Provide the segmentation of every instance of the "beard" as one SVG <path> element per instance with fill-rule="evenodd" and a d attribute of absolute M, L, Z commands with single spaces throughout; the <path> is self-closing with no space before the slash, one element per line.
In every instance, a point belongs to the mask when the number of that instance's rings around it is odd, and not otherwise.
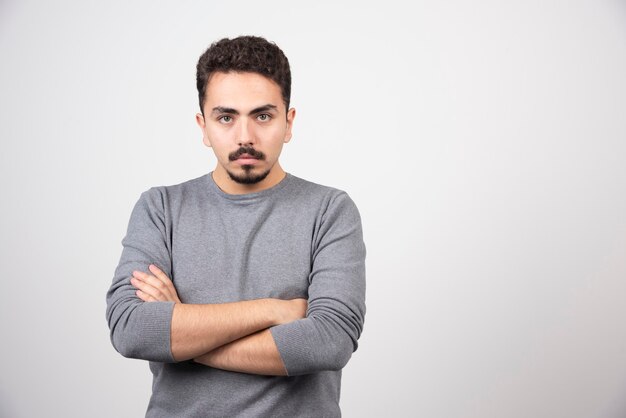
<path fill-rule="evenodd" d="M 252 165 L 242 165 L 243 173 L 241 174 L 237 174 L 229 170 L 225 170 L 232 180 L 240 184 L 255 184 L 260 182 L 266 178 L 270 172 L 269 169 L 263 172 L 259 173 L 254 172 L 255 167 Z M 241 147 L 236 151 L 230 154 L 229 155 L 229 160 L 233 161 L 240 157 L 241 155 L 246 154 L 261 161 L 265 159 L 265 154 L 250 147 Z"/>
<path fill-rule="evenodd" d="M 260 182 L 266 178 L 270 172 L 270 169 L 260 173 L 253 173 L 254 166 L 250 165 L 243 165 L 242 168 L 245 173 L 239 174 L 234 173 L 229 170 L 226 170 L 230 178 L 234 181 L 240 184 L 255 184 Z"/>

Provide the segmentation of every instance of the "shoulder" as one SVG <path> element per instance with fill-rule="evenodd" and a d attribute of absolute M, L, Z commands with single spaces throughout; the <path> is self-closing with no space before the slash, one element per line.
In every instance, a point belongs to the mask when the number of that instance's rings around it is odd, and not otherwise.
<path fill-rule="evenodd" d="M 290 174 L 291 178 L 291 183 L 290 194 L 291 198 L 301 199 L 319 208 L 321 216 L 336 212 L 350 212 L 358 216 L 358 210 L 354 202 L 346 191 L 333 187 L 312 182 Z"/>
<path fill-rule="evenodd" d="M 288 175 L 291 177 L 291 194 L 295 191 L 297 195 L 307 196 L 314 198 L 328 199 L 333 200 L 340 196 L 347 196 L 346 192 L 337 188 L 325 185 L 323 185 L 307 180 L 301 178 L 291 174 Z"/>
<path fill-rule="evenodd" d="M 187 200 L 193 196 L 197 196 L 204 191 L 206 191 L 207 174 L 203 175 L 177 184 L 156 186 L 150 188 L 142 193 L 140 199 L 146 200 L 149 203 L 155 204 L 159 203 L 162 207 L 177 203 Z"/>
<path fill-rule="evenodd" d="M 318 184 L 294 176 L 292 184 L 294 191 L 294 195 L 301 197 L 303 201 L 308 201 L 309 206 L 299 205 L 303 212 L 315 213 L 314 231 L 312 237 L 312 241 L 316 250 L 326 247 L 329 243 L 336 242 L 348 243 L 348 247 L 353 251 L 362 251 L 363 258 L 365 254 L 365 247 L 363 241 L 362 223 L 359 211 L 355 203 L 346 191 L 333 187 Z M 335 251 L 342 251 L 336 246 Z"/>

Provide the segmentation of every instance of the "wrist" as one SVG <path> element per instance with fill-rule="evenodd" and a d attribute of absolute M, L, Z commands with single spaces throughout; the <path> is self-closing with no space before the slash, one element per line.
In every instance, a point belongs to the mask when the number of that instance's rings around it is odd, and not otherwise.
<path fill-rule="evenodd" d="M 299 298 L 290 300 L 272 299 L 270 300 L 273 306 L 274 313 L 273 314 L 273 318 L 274 322 L 270 326 L 280 325 L 295 321 L 296 320 L 304 318 L 306 315 L 307 303 L 305 299 Z"/>
<path fill-rule="evenodd" d="M 272 298 L 268 298 L 263 300 L 264 305 L 263 307 L 265 311 L 268 318 L 268 326 L 273 326 L 283 324 L 286 320 L 286 301 Z"/>

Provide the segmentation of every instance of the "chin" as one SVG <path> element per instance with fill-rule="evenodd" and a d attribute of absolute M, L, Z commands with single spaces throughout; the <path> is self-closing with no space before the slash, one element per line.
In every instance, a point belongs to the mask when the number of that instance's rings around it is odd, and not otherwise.
<path fill-rule="evenodd" d="M 254 170 L 254 166 L 247 166 L 245 165 L 240 168 L 242 168 L 241 172 L 237 173 L 227 170 L 229 177 L 234 181 L 240 184 L 256 184 L 264 180 L 269 174 L 271 170 L 262 171 Z"/>

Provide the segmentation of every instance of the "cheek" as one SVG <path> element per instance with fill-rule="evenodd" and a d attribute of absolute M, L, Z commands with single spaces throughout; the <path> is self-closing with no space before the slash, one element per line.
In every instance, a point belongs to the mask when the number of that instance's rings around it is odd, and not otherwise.
<path fill-rule="evenodd" d="M 271 147 L 269 147 L 268 152 L 269 150 L 268 154 L 271 154 L 271 158 L 274 159 L 278 159 L 279 155 L 281 154 L 283 143 L 282 139 L 281 141 L 276 141 L 272 143 Z"/>
<path fill-rule="evenodd" d="M 264 138 L 264 142 L 271 144 L 272 147 L 280 146 L 283 142 L 286 134 L 286 130 L 284 126 L 280 125 L 266 131 L 259 134 Z"/>
<path fill-rule="evenodd" d="M 233 132 L 225 129 L 207 129 L 207 135 L 214 147 L 221 148 L 228 147 L 228 144 L 232 143 Z"/>

